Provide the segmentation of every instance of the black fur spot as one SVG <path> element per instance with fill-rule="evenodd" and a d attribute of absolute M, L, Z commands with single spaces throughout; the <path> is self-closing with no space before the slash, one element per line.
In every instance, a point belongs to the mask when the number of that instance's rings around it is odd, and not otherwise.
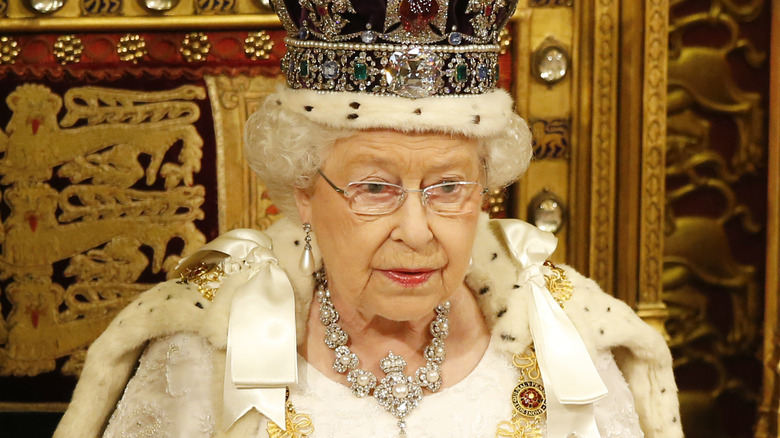
<path fill-rule="evenodd" d="M 611 307 L 607 307 L 606 312 L 611 312 Z"/>
<path fill-rule="evenodd" d="M 484 287 L 479 290 L 479 294 L 482 295 L 483 295 L 489 292 L 489 287 L 485 286 L 487 287 Z"/>
<path fill-rule="evenodd" d="M 498 256 L 498 254 L 496 253 L 492 253 L 491 260 L 495 260 Z"/>
<path fill-rule="evenodd" d="M 481 117 L 479 115 L 475 115 L 477 116 L 474 116 L 473 123 L 475 124 L 479 124 L 481 120 Z"/>
<path fill-rule="evenodd" d="M 662 394 L 666 392 L 666 388 L 662 388 L 660 391 Z"/>
<path fill-rule="evenodd" d="M 421 115 L 421 110 L 422 109 L 418 108 L 414 110 L 414 114 L 419 115 Z"/>
<path fill-rule="evenodd" d="M 678 421 L 677 417 L 673 417 L 672 422 L 675 423 Z"/>
<path fill-rule="evenodd" d="M 604 334 L 604 330 L 603 329 L 599 329 L 599 334 L 603 335 Z"/>
<path fill-rule="evenodd" d="M 304 106 L 304 108 L 307 112 L 311 112 L 313 109 L 313 107 L 311 106 Z"/>
<path fill-rule="evenodd" d="M 149 313 L 152 313 L 154 310 L 154 308 L 150 308 L 149 311 Z"/>
<path fill-rule="evenodd" d="M 358 115 L 353 113 L 354 114 L 349 114 L 347 115 L 347 119 L 352 120 L 357 119 L 359 117 Z"/>
<path fill-rule="evenodd" d="M 496 316 L 500 318 L 501 317 L 507 312 L 507 309 L 505 307 L 497 312 Z"/>
<path fill-rule="evenodd" d="M 295 240 L 294 243 L 295 246 L 299 246 L 300 245 L 300 241 L 299 240 Z"/>
<path fill-rule="evenodd" d="M 519 286 L 521 285 L 515 284 L 513 285 L 513 289 L 517 289 L 521 287 Z"/>
<path fill-rule="evenodd" d="M 141 301 L 140 301 L 138 302 L 138 306 L 140 306 L 144 303 Z"/>
<path fill-rule="evenodd" d="M 349 106 L 354 109 L 358 109 L 360 107 L 360 103 L 356 102 L 351 102 Z"/>
<path fill-rule="evenodd" d="M 280 100 L 276 100 L 276 104 L 279 105 L 283 104 L 282 103 Z"/>
<path fill-rule="evenodd" d="M 168 300 L 172 299 L 172 295 L 168 295 L 166 298 L 166 300 Z"/>
<path fill-rule="evenodd" d="M 197 302 L 196 301 L 195 306 L 201 309 L 205 308 L 204 307 L 202 303 L 201 302 Z"/>
<path fill-rule="evenodd" d="M 584 311 L 587 312 L 589 312 L 589 308 L 588 307 L 584 307 Z"/>
<path fill-rule="evenodd" d="M 516 339 L 516 338 L 508 334 L 502 334 L 501 337 L 502 340 L 509 342 L 515 341 Z"/>

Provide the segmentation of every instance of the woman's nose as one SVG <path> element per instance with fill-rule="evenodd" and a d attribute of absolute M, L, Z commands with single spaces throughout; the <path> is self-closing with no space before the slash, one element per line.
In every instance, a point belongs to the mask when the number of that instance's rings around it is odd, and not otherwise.
<path fill-rule="evenodd" d="M 402 241 L 411 247 L 416 249 L 421 248 L 432 240 L 433 234 L 429 225 L 427 207 L 423 205 L 422 192 L 407 192 L 406 199 L 401 206 L 394 214 L 397 219 L 397 224 L 390 236 L 394 239 Z"/>

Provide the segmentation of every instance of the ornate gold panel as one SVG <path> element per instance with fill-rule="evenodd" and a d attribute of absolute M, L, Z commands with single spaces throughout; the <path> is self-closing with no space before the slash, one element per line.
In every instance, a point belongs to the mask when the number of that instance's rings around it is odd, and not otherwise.
<path fill-rule="evenodd" d="M 617 119 L 618 69 L 620 64 L 619 39 L 619 5 L 617 0 L 602 0 L 594 2 L 593 8 L 592 25 L 586 21 L 583 25 L 590 25 L 594 34 L 592 66 L 583 65 L 593 72 L 592 83 L 585 84 L 585 89 L 591 92 L 591 112 L 579 115 L 592 117 L 588 124 L 592 129 L 588 143 L 590 144 L 590 181 L 589 229 L 588 262 L 590 276 L 608 290 L 613 290 L 614 278 L 614 263 L 612 259 L 615 249 L 614 241 L 617 158 Z"/>
<path fill-rule="evenodd" d="M 280 78 L 238 76 L 233 78 L 225 76 L 207 76 L 206 81 L 213 104 L 214 125 L 216 140 L 218 167 L 219 215 L 219 227 L 220 233 L 239 227 L 266 228 L 274 221 L 280 217 L 280 213 L 268 197 L 264 185 L 251 170 L 244 159 L 244 127 L 247 119 L 261 103 L 263 97 L 273 91 L 281 82 Z"/>
<path fill-rule="evenodd" d="M 714 0 L 705 8 L 691 8 L 681 1 L 673 2 L 673 14 L 670 29 L 668 112 L 666 175 L 667 182 L 663 270 L 664 301 L 669 305 L 670 315 L 667 324 L 681 391 L 684 424 L 689 436 L 743 436 L 751 431 L 752 421 L 719 421 L 719 411 L 754 411 L 760 383 L 755 377 L 762 364 L 756 360 L 761 345 L 762 313 L 763 218 L 756 215 L 763 211 L 765 188 L 760 180 L 766 171 L 765 104 L 760 83 L 750 86 L 733 73 L 739 68 L 758 71 L 765 65 L 766 54 L 745 33 L 764 12 L 765 3 L 761 0 L 736 3 L 726 0 Z"/>
<path fill-rule="evenodd" d="M 664 195 L 665 181 L 664 177 L 666 117 L 667 61 L 668 2 L 663 0 L 651 0 L 645 3 L 644 44 L 645 59 L 643 85 L 643 126 L 641 178 L 641 214 L 639 246 L 639 271 L 640 287 L 637 311 L 641 317 L 663 331 L 668 314 L 661 296 L 661 288 L 663 239 Z"/>
<path fill-rule="evenodd" d="M 553 192 L 567 205 L 569 221 L 558 234 L 560 244 L 555 256 L 588 274 L 605 289 L 637 308 L 643 318 L 661 330 L 667 314 L 661 298 L 662 248 L 664 224 L 664 168 L 665 156 L 668 18 L 668 3 L 663 1 L 623 2 L 616 0 L 593 0 L 567 3 L 565 8 L 561 2 L 533 2 L 527 7 L 520 5 L 517 12 L 514 45 L 516 76 L 514 87 L 518 112 L 529 120 L 536 137 L 536 159 L 514 193 L 514 215 L 524 218 L 527 205 L 539 192 Z M 554 85 L 544 85 L 530 79 L 533 50 L 551 37 L 572 54 L 570 69 L 573 73 Z"/>

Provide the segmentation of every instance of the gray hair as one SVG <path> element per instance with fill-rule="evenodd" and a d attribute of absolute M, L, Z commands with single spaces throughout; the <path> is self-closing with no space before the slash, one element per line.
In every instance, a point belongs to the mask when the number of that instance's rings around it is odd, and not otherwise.
<path fill-rule="evenodd" d="M 357 130 L 335 128 L 314 122 L 299 114 L 283 109 L 272 98 L 268 98 L 255 113 L 250 116 L 246 124 L 245 141 L 245 155 L 250 167 L 265 185 L 270 197 L 283 212 L 294 218 L 298 217 L 293 196 L 293 188 L 309 189 L 328 154 L 328 150 L 337 140 L 354 134 Z M 477 139 L 480 145 L 481 157 L 484 161 L 487 169 L 489 187 L 494 189 L 504 187 L 514 182 L 524 174 L 532 158 L 531 134 L 525 121 L 514 113 L 508 119 L 507 127 L 496 135 Z"/>

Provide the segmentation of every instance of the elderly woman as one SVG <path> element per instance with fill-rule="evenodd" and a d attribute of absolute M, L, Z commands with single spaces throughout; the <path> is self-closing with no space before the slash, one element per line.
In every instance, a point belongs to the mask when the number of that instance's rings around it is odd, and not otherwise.
<path fill-rule="evenodd" d="M 126 308 L 91 347 L 79 386 L 54 437 L 364 437 L 385 436 L 444 437 L 682 437 L 670 355 L 662 338 L 628 308 L 568 267 L 556 267 L 545 261 L 557 245 L 554 237 L 518 220 L 490 220 L 480 211 L 487 190 L 512 183 L 525 171 L 531 156 L 528 126 L 513 112 L 511 98 L 497 87 L 497 36 L 515 6 L 499 0 L 439 3 L 433 0 L 390 2 L 320 2 L 280 0 L 273 2 L 291 37 L 283 64 L 289 87 L 279 89 L 248 122 L 247 156 L 274 199 L 289 215 L 264 232 L 234 229 L 180 263 L 176 278 L 147 292 Z"/>

